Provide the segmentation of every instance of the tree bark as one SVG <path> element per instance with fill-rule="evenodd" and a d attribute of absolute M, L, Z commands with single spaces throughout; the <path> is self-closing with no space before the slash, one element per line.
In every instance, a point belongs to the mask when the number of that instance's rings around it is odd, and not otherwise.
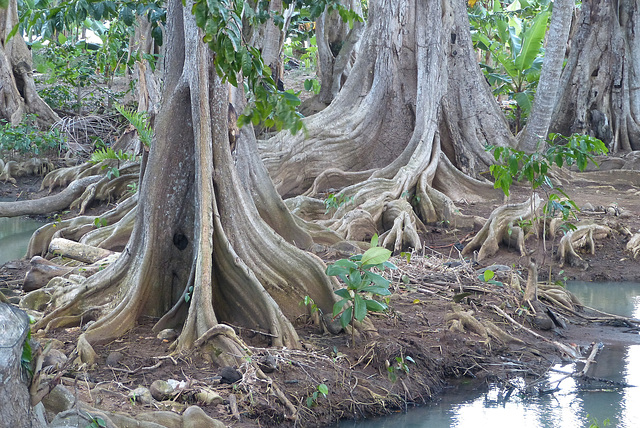
<path fill-rule="evenodd" d="M 9 39 L 9 34 L 18 23 L 18 9 L 16 0 L 9 0 L 7 9 L 0 9 L 0 118 L 4 119 L 14 125 L 20 123 L 24 117 L 28 113 L 37 115 L 37 122 L 42 127 L 48 127 L 60 119 L 57 115 L 40 97 L 35 88 L 33 77 L 33 66 L 31 53 L 19 32 Z"/>
<path fill-rule="evenodd" d="M 0 408 L 0 418 L 3 426 L 21 428 L 41 427 L 41 425 L 32 413 L 29 392 L 26 379 L 22 371 L 21 360 L 23 348 L 29 329 L 29 319 L 25 312 L 5 303 L 0 303 L 0 323 L 3 327 L 0 337 L 0 384 L 0 397 L 2 397 L 2 404 Z"/>
<path fill-rule="evenodd" d="M 556 103 L 561 73 L 563 66 L 571 22 L 575 5 L 575 0 L 556 0 L 553 4 L 553 9 L 550 26 L 546 37 L 547 43 L 540 77 L 532 109 L 526 125 L 519 139 L 518 148 L 526 152 L 531 153 L 543 148 L 552 117 L 553 108 Z"/>
<path fill-rule="evenodd" d="M 227 114 L 229 90 L 217 75 L 213 65 L 214 55 L 202 41 L 203 34 L 196 26 L 189 3 L 184 9 L 179 0 L 169 2 L 166 36 L 164 101 L 155 122 L 155 139 L 139 192 L 136 222 L 129 243 L 118 260 L 106 269 L 87 279 L 70 302 L 56 309 L 40 321 L 38 326 L 55 325 L 55 320 L 61 316 L 81 314 L 88 309 L 105 305 L 102 310 L 105 314 L 82 335 L 77 346 L 82 361 L 93 362 L 96 357 L 91 345 L 113 339 L 133 327 L 140 315 L 162 317 L 155 329 L 184 325 L 178 341 L 178 350 L 191 349 L 199 338 L 208 337 L 200 348 L 219 364 L 233 364 L 243 353 L 244 346 L 225 322 L 265 332 L 272 345 L 294 347 L 300 345 L 291 321 L 307 314 L 307 308 L 298 304 L 308 294 L 325 313 L 329 313 L 336 299 L 332 291 L 333 283 L 324 273 L 324 266 L 319 259 L 290 245 L 267 226 L 239 180 L 229 147 Z M 111 299 L 115 292 L 125 296 L 120 300 Z"/>
<path fill-rule="evenodd" d="M 637 2 L 630 0 L 611 1 L 603 0 L 584 0 L 572 27 L 570 41 L 570 50 L 560 83 L 560 90 L 550 129 L 554 132 L 569 135 L 574 133 L 591 135 L 604 141 L 611 151 L 640 150 L 640 125 L 638 121 L 640 114 L 640 45 L 638 38 L 640 24 L 637 17 L 640 10 Z"/>

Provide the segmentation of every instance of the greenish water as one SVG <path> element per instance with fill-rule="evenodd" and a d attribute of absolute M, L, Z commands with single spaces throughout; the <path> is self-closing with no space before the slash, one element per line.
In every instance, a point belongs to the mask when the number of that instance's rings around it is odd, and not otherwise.
<path fill-rule="evenodd" d="M 361 428 L 516 428 L 588 428 L 595 416 L 601 428 L 605 419 L 610 419 L 610 427 L 625 428 L 640 428 L 640 336 L 636 333 L 629 333 L 629 346 L 606 346 L 598 356 L 597 363 L 589 372 L 590 377 L 602 378 L 639 386 L 623 388 L 603 387 L 602 383 L 594 384 L 569 378 L 562 381 L 558 392 L 539 396 L 519 396 L 516 392 L 506 401 L 500 399 L 499 394 L 505 392 L 496 385 L 489 385 L 486 391 L 472 391 L 462 388 L 452 389 L 444 394 L 435 402 L 419 408 L 411 409 L 407 412 L 372 420 L 360 421 L 344 421 L 339 424 L 340 428 L 354 427 Z M 595 283 L 573 282 L 567 286 L 587 305 L 609 313 L 640 318 L 640 283 Z M 554 386 L 564 375 L 552 372 L 548 376 L 549 385 Z M 571 374 L 574 369 L 574 364 L 553 367 Z M 522 384 L 523 380 L 515 378 L 513 382 Z M 594 342 L 603 339 L 594 337 Z"/>
<path fill-rule="evenodd" d="M 31 236 L 34 231 L 43 225 L 43 223 L 32 219 L 21 217 L 13 218 L 0 218 L 0 266 L 8 261 L 21 258 L 25 256 L 28 243 Z"/>

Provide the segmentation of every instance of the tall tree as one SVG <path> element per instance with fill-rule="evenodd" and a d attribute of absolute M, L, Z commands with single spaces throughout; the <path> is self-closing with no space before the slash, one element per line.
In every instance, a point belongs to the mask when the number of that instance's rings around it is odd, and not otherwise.
<path fill-rule="evenodd" d="M 640 74 L 639 63 L 640 53 L 638 12 L 640 13 L 638 2 L 631 0 L 608 1 L 604 0 L 584 0 L 571 29 L 570 47 L 566 65 L 561 77 L 559 99 L 554 110 L 551 130 L 566 135 L 576 133 L 592 135 L 602 140 L 614 151 L 640 150 L 640 104 L 639 100 Z"/>
<path fill-rule="evenodd" d="M 39 326 L 54 325 L 61 316 L 81 313 L 105 304 L 102 316 L 79 338 L 78 349 L 83 361 L 91 362 L 96 357 L 91 345 L 113 339 L 133 327 L 142 314 L 161 317 L 156 329 L 183 325 L 177 349 L 189 349 L 197 343 L 218 363 L 230 363 L 243 353 L 243 344 L 223 321 L 262 332 L 272 345 L 298 346 L 298 338 L 291 322 L 308 313 L 299 303 L 308 294 L 325 313 L 330 313 L 335 297 L 321 261 L 316 257 L 300 250 L 277 235 L 260 217 L 257 209 L 240 183 L 230 150 L 227 118 L 229 90 L 217 74 L 214 66 L 215 54 L 202 42 L 204 34 L 197 28 L 190 3 L 183 7 L 179 0 L 171 0 L 168 6 L 167 19 L 163 101 L 155 123 L 155 138 L 141 184 L 135 227 L 128 245 L 118 260 L 108 268 L 89 278 L 71 299 L 41 320 Z"/>
<path fill-rule="evenodd" d="M 465 2 L 457 0 L 440 2 L 396 1 L 379 0 L 370 2 L 369 19 L 354 66 L 345 85 L 329 107 L 306 120 L 307 133 L 294 136 L 282 133 L 260 144 L 264 160 L 280 193 L 286 196 L 304 193 L 315 196 L 332 189 L 342 189 L 341 195 L 353 202 L 336 210 L 333 228 L 344 231 L 347 222 L 353 222 L 353 215 L 345 217 L 346 212 L 357 207 L 357 216 L 370 218 L 372 227 L 380 232 L 395 229 L 386 238 L 401 244 L 402 238 L 397 229 L 410 226 L 412 215 L 409 200 L 416 203 L 418 212 L 424 221 L 434 222 L 448 216 L 453 221 L 472 221 L 458 216 L 451 200 L 479 200 L 495 197 L 490 185 L 474 178 L 493 161 L 484 149 L 485 144 L 514 145 L 515 141 L 479 68 L 472 46 Z"/>
<path fill-rule="evenodd" d="M 0 9 L 0 118 L 14 124 L 20 123 L 26 114 L 37 114 L 37 122 L 42 126 L 50 126 L 59 119 L 55 112 L 41 99 L 36 90 L 33 75 L 33 65 L 31 53 L 19 32 L 11 36 L 12 32 L 18 23 L 18 11 L 17 0 L 9 0 L 7 9 Z"/>

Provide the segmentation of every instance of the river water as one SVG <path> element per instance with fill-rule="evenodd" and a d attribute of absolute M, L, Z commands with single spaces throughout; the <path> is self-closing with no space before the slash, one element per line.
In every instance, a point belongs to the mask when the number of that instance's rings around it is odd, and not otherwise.
<path fill-rule="evenodd" d="M 21 258 L 25 256 L 28 243 L 31 236 L 34 231 L 43 225 L 43 223 L 32 219 L 20 217 L 8 218 L 1 217 L 0 220 L 0 266 L 8 261 Z"/>
<path fill-rule="evenodd" d="M 500 387 L 491 384 L 486 391 L 478 392 L 464 386 L 459 386 L 446 392 L 433 403 L 407 412 L 368 421 L 345 421 L 339 424 L 339 428 L 482 428 L 486 427 L 497 428 L 589 428 L 596 419 L 600 428 L 608 418 L 611 427 L 624 428 L 640 428 L 640 338 L 637 333 L 630 333 L 629 340 L 638 344 L 623 346 L 606 346 L 597 358 L 597 364 L 590 369 L 589 377 L 602 378 L 637 386 L 624 388 L 612 387 L 602 383 L 589 383 L 566 378 L 559 384 L 560 390 L 552 394 L 537 396 L 520 396 L 515 393 L 506 401 L 499 399 Z M 579 296 L 585 305 L 620 315 L 640 318 L 640 283 L 599 283 L 571 282 L 567 287 Z M 553 371 L 548 379 L 552 387 L 565 375 Z M 573 364 L 558 366 L 553 368 L 570 373 L 575 369 Z"/>

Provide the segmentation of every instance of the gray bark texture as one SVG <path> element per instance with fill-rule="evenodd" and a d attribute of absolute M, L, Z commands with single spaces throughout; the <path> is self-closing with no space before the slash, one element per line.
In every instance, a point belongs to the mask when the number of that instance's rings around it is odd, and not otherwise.
<path fill-rule="evenodd" d="M 591 135 L 604 141 L 612 151 L 640 150 L 640 64 L 640 34 L 639 3 L 633 0 L 584 0 L 571 29 L 569 52 L 560 83 L 560 91 L 554 111 L 550 131 L 567 135 L 575 133 Z"/>
<path fill-rule="evenodd" d="M 36 114 L 38 123 L 43 127 L 47 127 L 59 120 L 57 114 L 41 99 L 36 90 L 33 78 L 33 66 L 31 53 L 21 35 L 17 34 L 7 41 L 8 36 L 14 26 L 18 24 L 17 0 L 10 0 L 7 9 L 0 9 L 0 117 L 13 124 L 21 122 L 25 114 L 30 113 Z"/>
<path fill-rule="evenodd" d="M 14 428 L 41 427 L 40 423 L 34 418 L 30 401 L 30 396 L 26 378 L 22 371 L 21 360 L 23 347 L 29 328 L 29 319 L 25 312 L 5 303 L 0 303 L 0 343 L 0 398 L 2 402 L 0 406 L 0 426 Z"/>
<path fill-rule="evenodd" d="M 552 117 L 553 108 L 556 103 L 560 79 L 564 61 L 567 43 L 571 26 L 571 21 L 575 4 L 574 0 L 555 0 L 550 25 L 546 38 L 546 48 L 540 77 L 532 109 L 526 125 L 519 139 L 519 148 L 530 153 L 545 145 L 541 143 L 545 141 Z"/>

